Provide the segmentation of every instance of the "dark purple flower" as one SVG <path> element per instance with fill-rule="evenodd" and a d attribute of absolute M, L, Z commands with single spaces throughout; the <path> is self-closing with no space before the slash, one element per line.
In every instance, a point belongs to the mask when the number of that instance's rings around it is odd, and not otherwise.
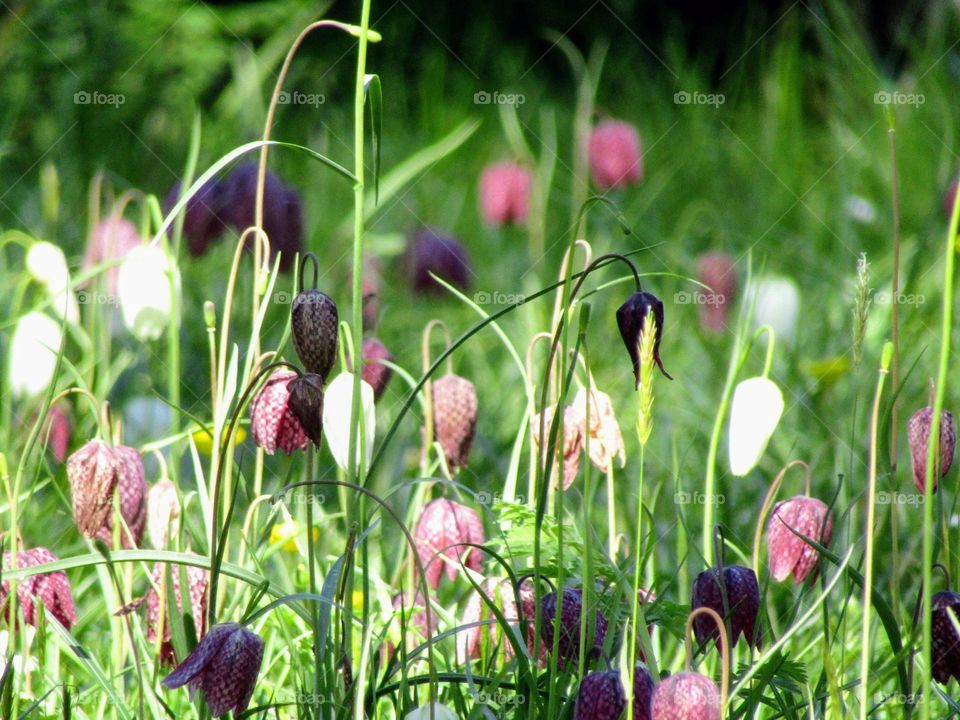
<path fill-rule="evenodd" d="M 261 666 L 265 642 L 258 636 L 238 623 L 225 623 L 214 626 L 202 639 L 182 664 L 163 680 L 163 685 L 170 690 L 188 685 L 191 691 L 202 690 L 207 705 L 213 717 L 219 717 L 232 710 L 237 716 L 246 709 L 250 702 Z"/>
<path fill-rule="evenodd" d="M 654 360 L 666 378 L 673 379 L 665 370 L 659 354 L 664 322 L 664 305 L 653 293 L 641 292 L 635 292 L 617 311 L 617 322 L 622 337 L 632 361 L 637 388 L 640 382 L 640 369 L 639 342 L 646 318 L 652 313 L 656 323 L 656 331 L 653 350 Z"/>
<path fill-rule="evenodd" d="M 626 707 L 626 699 L 619 672 L 614 670 L 591 672 L 583 678 L 580 684 L 574 714 L 574 720 L 619 720 Z"/>
<path fill-rule="evenodd" d="M 443 294 L 447 291 L 431 277 L 431 273 L 441 278 L 458 289 L 465 292 L 469 289 L 472 272 L 467 252 L 459 241 L 452 237 L 429 228 L 425 228 L 416 232 L 409 240 L 405 256 L 406 269 L 411 287 L 417 293 Z"/>
<path fill-rule="evenodd" d="M 741 566 L 731 565 L 722 568 L 722 586 L 720 571 L 716 568 L 710 568 L 699 574 L 694 583 L 691 597 L 693 610 L 704 607 L 714 610 L 721 618 L 729 619 L 731 642 L 734 646 L 742 633 L 750 647 L 760 648 L 762 639 L 760 628 L 757 622 L 760 605 L 760 596 L 757 578 L 752 569 Z M 722 651 L 722 642 L 718 631 L 709 615 L 702 613 L 694 618 L 693 625 L 697 642 L 702 645 L 711 638 L 715 638 L 718 648 Z"/>
<path fill-rule="evenodd" d="M 562 592 L 562 598 L 559 616 L 558 665 L 562 667 L 567 663 L 576 664 L 579 658 L 581 619 L 583 611 L 583 597 L 582 590 L 578 588 L 565 588 Z M 556 592 L 551 592 L 541 599 L 541 638 L 548 652 L 552 652 L 554 640 L 554 630 L 557 620 L 558 596 Z M 600 611 L 596 609 L 592 645 L 588 650 L 588 655 L 602 647 L 607 629 L 607 623 Z"/>
<path fill-rule="evenodd" d="M 227 227 L 223 215 L 223 197 L 222 188 L 217 179 L 213 178 L 204 183 L 186 203 L 183 225 L 183 234 L 186 239 L 189 253 L 195 257 L 203 255 L 207 250 L 210 244 L 221 237 Z M 164 202 L 164 214 L 170 213 L 180 197 L 182 190 L 182 184 L 178 182 L 171 188 Z"/>
<path fill-rule="evenodd" d="M 949 591 L 942 591 L 933 595 L 931 603 L 932 610 L 931 615 L 932 626 L 931 635 L 932 644 L 931 651 L 931 671 L 935 680 L 946 686 L 952 676 L 960 682 L 960 637 L 947 610 L 951 610 L 956 617 L 960 619 L 960 594 Z"/>
<path fill-rule="evenodd" d="M 637 663 L 635 667 L 633 686 L 633 716 L 634 720 L 650 720 L 652 711 L 651 707 L 655 686 L 652 676 L 646 666 L 641 663 Z"/>
<path fill-rule="evenodd" d="M 299 292 L 292 303 L 291 310 L 291 331 L 294 347 L 305 369 L 320 376 L 322 382 L 325 382 L 337 358 L 338 338 L 338 308 L 334 301 L 326 294 L 314 288 Z"/>
<path fill-rule="evenodd" d="M 288 406 L 299 421 L 304 432 L 317 448 L 321 446 L 323 422 L 322 418 L 324 397 L 322 376 L 312 373 L 304 373 L 291 381 L 287 387 L 289 392 Z"/>

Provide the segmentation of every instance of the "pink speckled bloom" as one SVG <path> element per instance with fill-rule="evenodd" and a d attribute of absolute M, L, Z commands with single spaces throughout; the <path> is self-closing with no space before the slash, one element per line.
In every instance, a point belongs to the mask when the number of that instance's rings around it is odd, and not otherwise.
<path fill-rule="evenodd" d="M 121 467 L 121 460 L 114 448 L 100 440 L 91 440 L 72 454 L 67 461 L 67 476 L 70 484 L 74 519 L 79 530 L 86 538 L 92 538 L 103 526 L 111 512 L 113 494 L 120 477 Z"/>
<path fill-rule="evenodd" d="M 480 180 L 480 208 L 483 218 L 492 225 L 497 226 L 509 224 L 524 224 L 528 218 L 530 197 L 533 181 L 533 175 L 531 171 L 515 163 L 504 162 L 489 165 L 483 170 Z"/>
<path fill-rule="evenodd" d="M 69 630 L 76 622 L 76 612 L 68 578 L 63 570 L 49 573 L 30 576 L 17 584 L 17 594 L 24 618 L 28 624 L 36 626 L 38 618 L 35 601 L 39 600 L 45 607 L 46 613 L 53 616 Z M 17 553 L 17 569 L 23 569 L 57 561 L 57 556 L 43 546 L 27 550 L 22 550 Z M 5 608 L 10 586 L 10 582 L 5 579 L 0 587 L 0 609 Z M 12 552 L 3 553 L 2 566 L 6 571 L 12 564 Z"/>
<path fill-rule="evenodd" d="M 613 120 L 604 120 L 596 126 L 589 137 L 588 150 L 590 167 L 594 182 L 602 190 L 622 187 L 642 181 L 644 172 L 639 134 L 636 128 L 628 122 Z"/>
<path fill-rule="evenodd" d="M 779 503 L 774 508 L 767 525 L 768 556 L 771 574 L 777 581 L 782 581 L 792 574 L 795 583 L 802 584 L 817 566 L 818 552 L 794 533 L 804 536 L 825 546 L 829 545 L 832 528 L 832 518 L 826 505 L 820 500 L 802 495 L 798 495 L 790 499 Z"/>
<path fill-rule="evenodd" d="M 205 701 L 213 717 L 219 717 L 232 710 L 237 716 L 244 711 L 250 703 L 263 658 L 264 642 L 259 636 L 237 623 L 225 623 L 214 626 L 198 644 L 185 661 L 163 680 L 163 685 L 170 690 L 188 685 L 191 691 L 202 690 Z"/>
<path fill-rule="evenodd" d="M 715 683 L 710 678 L 695 672 L 686 671 L 677 674 L 663 680 L 654 690 L 651 711 L 652 720 L 721 720 L 720 693 Z"/>
<path fill-rule="evenodd" d="M 188 565 L 186 569 L 191 614 L 198 637 L 203 635 L 205 625 L 206 603 L 206 591 L 209 574 L 206 569 Z M 156 643 L 161 625 L 160 611 L 161 605 L 159 594 L 151 584 L 145 597 L 146 606 L 147 641 L 152 644 Z M 160 646 L 160 662 L 172 664 L 175 660 L 175 654 L 172 642 L 169 608 L 164 602 L 163 639 Z M 180 575 L 181 568 L 177 566 L 170 566 L 173 595 L 176 600 L 178 610 L 183 611 Z M 151 577 L 152 581 L 161 592 L 166 593 L 166 564 L 157 562 L 154 567 Z"/>
<path fill-rule="evenodd" d="M 250 408 L 252 435 L 255 443 L 264 449 L 267 454 L 273 455 L 278 448 L 287 454 L 306 448 L 309 439 L 301 423 L 289 405 L 290 393 L 288 385 L 298 377 L 294 371 L 278 370 L 271 374 L 254 399 Z"/>
<path fill-rule="evenodd" d="M 484 534 L 482 522 L 474 510 L 448 499 L 442 498 L 431 501 L 424 507 L 415 529 L 415 545 L 421 562 L 425 569 L 426 578 L 432 588 L 437 589 L 445 568 L 450 582 L 454 581 L 459 571 L 459 559 L 471 570 L 479 572 L 482 568 L 481 554 L 476 548 L 457 546 L 462 543 L 484 544 Z"/>

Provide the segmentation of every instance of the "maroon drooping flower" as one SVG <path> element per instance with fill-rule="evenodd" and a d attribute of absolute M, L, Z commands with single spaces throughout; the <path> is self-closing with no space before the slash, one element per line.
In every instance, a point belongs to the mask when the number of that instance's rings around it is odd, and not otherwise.
<path fill-rule="evenodd" d="M 633 686 L 633 716 L 634 720 L 650 720 L 652 711 L 651 705 L 655 688 L 655 684 L 652 676 L 646 666 L 641 663 L 637 663 L 635 667 Z"/>
<path fill-rule="evenodd" d="M 250 411 L 252 434 L 255 443 L 264 449 L 267 454 L 273 455 L 278 448 L 287 454 L 304 449 L 310 440 L 302 424 L 290 406 L 290 384 L 299 377 L 294 371 L 278 370 L 271 374 L 252 402 Z"/>
<path fill-rule="evenodd" d="M 383 361 L 391 362 L 395 358 L 381 341 L 375 338 L 368 338 L 363 341 L 362 348 L 363 364 L 361 376 L 373 389 L 375 402 L 380 400 L 392 375 L 392 371 Z"/>
<path fill-rule="evenodd" d="M 337 358 L 338 338 L 338 310 L 334 301 L 326 294 L 314 288 L 299 292 L 292 303 L 291 312 L 291 331 L 294 347 L 304 367 L 308 372 L 317 374 L 325 382 Z"/>
<path fill-rule="evenodd" d="M 653 694 L 650 717 L 654 720 L 721 720 L 721 699 L 719 690 L 713 680 L 696 672 L 686 671 L 662 680 L 656 687 Z"/>
<path fill-rule="evenodd" d="M 269 239 L 272 259 L 281 252 L 280 268 L 285 271 L 292 268 L 295 255 L 303 249 L 302 227 L 303 223 L 301 202 L 298 193 L 286 185 L 272 170 L 266 169 L 263 200 L 263 229 Z M 255 162 L 236 166 L 224 183 L 222 191 L 223 215 L 227 223 L 240 233 L 255 224 L 255 207 L 259 166 Z M 252 236 L 247 245 L 252 245 Z"/>
<path fill-rule="evenodd" d="M 452 237 L 429 228 L 425 228 L 416 232 L 409 240 L 405 255 L 404 261 L 411 288 L 417 293 L 445 294 L 447 290 L 431 277 L 431 273 L 441 278 L 461 291 L 466 292 L 470 286 L 471 269 L 467 252 L 459 241 Z"/>
<path fill-rule="evenodd" d="M 698 290 L 698 308 L 701 327 L 712 332 L 722 332 L 727 329 L 729 312 L 734 301 L 738 285 L 734 259 L 722 251 L 703 254 L 698 260 L 698 271 L 699 281 L 711 289 L 706 291 Z"/>
<path fill-rule="evenodd" d="M 460 570 L 459 565 L 461 561 L 469 569 L 480 572 L 482 568 L 482 558 L 479 549 L 472 547 L 464 547 L 464 543 L 482 545 L 485 541 L 482 521 L 474 510 L 446 498 L 440 498 L 432 501 L 423 508 L 414 533 L 416 549 L 430 587 L 437 589 L 445 568 L 449 580 L 453 582 Z"/>
<path fill-rule="evenodd" d="M 216 178 L 212 178 L 204 183 L 186 203 L 182 231 L 186 239 L 189 253 L 195 257 L 203 255 L 207 250 L 210 244 L 220 238 L 226 229 L 226 222 L 223 216 L 224 206 L 223 188 Z M 180 197 L 182 190 L 182 184 L 178 182 L 169 191 L 164 203 L 164 214 L 168 214 L 173 208 Z"/>
<path fill-rule="evenodd" d="M 662 301 L 650 292 L 635 292 L 616 312 L 618 327 L 631 359 L 636 380 L 636 388 L 640 385 L 640 367 L 639 344 L 646 318 L 652 314 L 656 324 L 653 354 L 654 360 L 663 374 L 666 378 L 673 379 L 665 370 L 659 355 L 659 349 L 662 337 L 664 321 L 664 307 Z"/>
<path fill-rule="evenodd" d="M 563 668 L 567 663 L 576 665 L 579 658 L 581 619 L 583 611 L 583 596 L 581 588 L 564 588 L 561 595 L 559 614 L 558 665 Z M 541 638 L 548 652 L 552 651 L 554 640 L 554 630 L 558 617 L 558 594 L 554 591 L 544 596 L 541 601 Z M 606 635 L 607 627 L 606 619 L 599 610 L 595 610 L 595 619 L 593 633 L 593 644 L 588 649 L 588 657 L 602 647 Z"/>
<path fill-rule="evenodd" d="M 157 642 L 161 621 L 160 611 L 162 603 L 164 610 L 162 621 L 163 635 L 160 647 L 160 659 L 163 664 L 172 664 L 176 661 L 172 638 L 167 586 L 167 564 L 157 562 L 154 567 L 151 577 L 151 584 L 145 596 L 146 609 L 147 640 L 151 645 Z M 206 569 L 188 565 L 185 569 L 187 575 L 190 610 L 197 636 L 202 637 L 204 632 L 206 611 L 206 591 L 209 575 Z M 180 567 L 170 566 L 171 589 L 176 602 L 178 612 L 183 612 L 183 603 L 181 590 Z M 157 589 L 163 594 L 163 604 Z"/>
<path fill-rule="evenodd" d="M 463 377 L 450 373 L 432 382 L 434 434 L 443 449 L 448 467 L 453 470 L 466 465 L 476 426 L 477 408 L 477 395 L 473 384 Z"/>
<path fill-rule="evenodd" d="M 223 623 L 213 627 L 198 644 L 182 664 L 163 680 L 163 685 L 170 690 L 188 685 L 191 691 L 202 690 L 205 701 L 213 717 L 219 717 L 232 710 L 237 716 L 246 709 L 250 702 L 262 662 L 264 643 L 259 636 L 237 623 Z"/>
<path fill-rule="evenodd" d="M 91 440 L 72 454 L 67 461 L 67 474 L 71 490 L 73 513 L 76 524 L 81 533 L 88 538 L 92 538 L 104 525 L 112 510 L 112 498 L 120 477 L 122 461 L 116 450 L 101 440 Z"/>
<path fill-rule="evenodd" d="M 502 633 L 502 627 L 497 624 L 495 617 L 484 598 L 477 592 L 473 592 L 462 615 L 462 625 L 468 625 L 485 621 L 493 621 L 490 625 L 477 625 L 460 632 L 457 637 L 457 660 L 465 663 L 467 658 L 479 658 L 484 628 L 488 632 L 491 645 L 498 643 L 503 653 L 505 661 L 509 661 L 514 655 L 513 645 Z M 517 605 L 514 587 L 507 578 L 500 579 L 488 578 L 483 585 L 483 590 L 486 596 L 495 603 L 506 621 L 512 626 L 521 621 Z M 535 633 L 535 603 L 532 582 L 527 578 L 520 584 L 520 597 L 523 623 L 526 627 L 526 632 L 521 632 L 521 636 L 525 641 L 529 653 L 533 654 Z M 540 651 L 541 661 L 545 656 L 545 648 L 541 645 Z"/>
<path fill-rule="evenodd" d="M 931 602 L 932 611 L 931 616 L 932 627 L 931 634 L 931 669 L 933 677 L 941 684 L 947 685 L 952 676 L 960 682 L 960 637 L 948 611 L 960 619 L 960 594 L 950 591 L 942 591 L 933 595 Z"/>
<path fill-rule="evenodd" d="M 135 449 L 124 446 L 117 446 L 113 449 L 119 461 L 119 477 L 115 491 L 119 497 L 120 513 L 126 526 L 119 531 L 122 547 L 129 549 L 136 548 L 141 542 L 147 519 L 147 502 L 149 490 L 145 477 L 141 456 Z M 110 546 L 113 540 L 114 512 L 110 511 L 95 536 Z"/>
<path fill-rule="evenodd" d="M 529 204 L 533 181 L 533 174 L 530 170 L 512 162 L 490 164 L 483 170 L 480 180 L 480 206 L 481 214 L 487 222 L 495 226 L 499 226 L 511 223 L 522 224 L 526 222 L 529 211 Z"/>
<path fill-rule="evenodd" d="M 45 435 L 48 448 L 56 460 L 61 463 L 66 459 L 71 433 L 71 423 L 67 411 L 63 406 L 58 404 L 50 407 L 45 425 Z"/>
<path fill-rule="evenodd" d="M 775 505 L 767 525 L 767 544 L 771 575 L 778 581 L 783 581 L 792 573 L 795 584 L 802 584 L 812 572 L 815 578 L 819 554 L 815 549 L 794 533 L 798 533 L 826 547 L 830 541 L 832 529 L 832 517 L 827 506 L 820 500 L 802 495 L 798 495 Z"/>
<path fill-rule="evenodd" d="M 908 424 L 908 440 L 911 453 L 912 465 L 915 485 L 920 493 L 924 492 L 925 485 L 930 434 L 933 411 L 930 406 L 920 409 L 910 417 Z M 932 492 L 936 494 L 938 479 L 946 476 L 952 465 L 956 443 L 956 432 L 952 413 L 942 410 L 939 432 L 939 478 L 935 470 L 932 476 Z"/>
<path fill-rule="evenodd" d="M 319 448 L 322 441 L 324 393 L 323 388 L 323 380 L 320 375 L 312 373 L 305 373 L 293 379 L 287 386 L 289 394 L 288 405 L 309 439 Z"/>
<path fill-rule="evenodd" d="M 614 670 L 591 672 L 584 677 L 580 684 L 573 716 L 574 720 L 619 720 L 627 705 L 624 691 L 619 672 Z"/>
<path fill-rule="evenodd" d="M 644 172 L 643 162 L 640 151 L 640 139 L 637 129 L 628 122 L 613 120 L 604 120 L 597 125 L 590 134 L 588 144 L 589 163 L 595 184 L 602 190 L 621 187 L 642 181 Z"/>
<path fill-rule="evenodd" d="M 63 570 L 49 573 L 33 575 L 17 582 L 17 597 L 26 623 L 37 627 L 38 619 L 36 601 L 42 602 L 47 614 L 51 615 L 68 630 L 76 624 L 76 611 L 68 578 Z M 19 551 L 16 556 L 16 565 L 19 570 L 57 561 L 58 557 L 45 547 L 38 547 Z M 4 580 L 0 586 L 0 617 L 4 616 L 10 590 L 10 580 Z M 4 552 L 2 560 L 3 570 L 9 570 L 12 565 L 12 552 Z"/>
<path fill-rule="evenodd" d="M 735 646 L 742 634 L 751 648 L 761 648 L 762 638 L 761 629 L 758 624 L 760 597 L 758 581 L 752 569 L 735 565 L 729 565 L 722 568 L 722 573 L 716 568 L 709 568 L 698 575 L 693 585 L 691 597 L 692 609 L 705 607 L 714 611 L 723 619 L 729 618 L 730 624 L 731 643 Z M 722 652 L 722 641 L 712 618 L 705 612 L 694 617 L 693 626 L 697 642 L 702 645 L 712 638 L 716 641 L 718 649 Z"/>

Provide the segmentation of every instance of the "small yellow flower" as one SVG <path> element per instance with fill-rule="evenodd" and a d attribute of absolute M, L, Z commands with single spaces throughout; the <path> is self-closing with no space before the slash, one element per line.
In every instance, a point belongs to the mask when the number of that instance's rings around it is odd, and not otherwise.
<path fill-rule="evenodd" d="M 272 526 L 270 536 L 270 543 L 274 545 L 280 544 L 282 548 L 285 552 L 296 553 L 299 551 L 297 540 L 301 530 L 299 525 L 293 518 L 289 518 Z M 312 532 L 314 541 L 318 540 L 320 536 L 319 528 L 314 527 Z"/>
<path fill-rule="evenodd" d="M 193 432 L 192 436 L 198 450 L 201 453 L 209 456 L 212 452 L 213 445 L 211 434 L 203 429 L 198 429 Z M 235 440 L 237 444 L 241 443 L 246 439 L 247 433 L 244 427 L 240 426 L 235 429 Z M 226 428 L 223 432 L 223 437 L 226 438 Z"/>
<path fill-rule="evenodd" d="M 810 376 L 820 385 L 825 387 L 832 385 L 844 375 L 849 370 L 850 362 L 846 356 L 832 356 L 816 360 L 812 360 L 805 363 L 803 367 L 804 371 Z"/>

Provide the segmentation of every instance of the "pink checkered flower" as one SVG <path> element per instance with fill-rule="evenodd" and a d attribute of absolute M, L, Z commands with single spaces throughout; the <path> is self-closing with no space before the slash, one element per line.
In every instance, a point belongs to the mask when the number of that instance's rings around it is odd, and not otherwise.
<path fill-rule="evenodd" d="M 832 517 L 826 505 L 820 500 L 802 495 L 798 495 L 790 499 L 779 503 L 774 508 L 767 525 L 768 556 L 771 574 L 777 581 L 782 581 L 792 574 L 795 584 L 802 584 L 813 571 L 815 577 L 819 553 L 798 535 L 808 538 L 825 546 L 829 545 L 832 528 Z"/>
<path fill-rule="evenodd" d="M 155 588 L 159 588 L 162 593 L 167 593 L 167 564 L 157 562 L 151 575 L 151 584 L 145 597 L 146 606 L 147 641 L 152 644 L 156 643 L 161 622 L 160 611 L 162 599 Z M 197 634 L 202 637 L 205 626 L 206 604 L 206 592 L 209 574 L 206 569 L 187 565 L 186 570 L 191 614 Z M 160 648 L 160 660 L 166 664 L 173 664 L 176 658 L 171 640 L 170 615 L 168 603 L 164 601 L 163 638 Z M 170 566 L 170 573 L 173 594 L 176 599 L 178 612 L 183 612 L 180 574 L 180 566 Z"/>
<path fill-rule="evenodd" d="M 290 383 L 297 379 L 297 373 L 287 370 L 278 370 L 271 374 L 252 402 L 250 412 L 253 438 L 255 443 L 264 449 L 267 454 L 273 455 L 278 448 L 287 454 L 304 449 L 309 441 L 308 435 L 290 405 Z"/>
<path fill-rule="evenodd" d="M 134 448 L 123 446 L 117 446 L 113 449 L 119 461 L 119 477 L 116 487 L 116 492 L 119 497 L 120 513 L 126 526 L 119 531 L 122 547 L 129 549 L 136 548 L 141 542 L 147 519 L 147 500 L 149 490 L 146 481 L 141 456 Z M 94 535 L 109 545 L 113 542 L 114 513 L 111 509 L 101 527 Z"/>
<path fill-rule="evenodd" d="M 81 533 L 88 538 L 94 537 L 107 521 L 112 509 L 112 498 L 121 475 L 121 459 L 115 449 L 101 440 L 91 440 L 71 455 L 67 461 L 67 474 L 71 490 L 73 513 L 76 524 Z"/>
<path fill-rule="evenodd" d="M 437 589 L 445 567 L 447 576 L 451 582 L 457 577 L 461 560 L 467 568 L 479 572 L 482 568 L 481 554 L 477 548 L 463 547 L 462 543 L 484 544 L 484 532 L 482 522 L 474 510 L 448 499 L 442 498 L 431 501 L 424 507 L 415 530 L 415 544 L 421 562 L 425 569 L 426 578 L 432 588 Z"/>
<path fill-rule="evenodd" d="M 26 623 L 37 626 L 38 620 L 36 600 L 44 605 L 46 613 L 53 616 L 69 630 L 76 622 L 76 612 L 68 578 L 63 570 L 44 574 L 33 575 L 17 583 L 17 595 Z M 32 549 L 19 551 L 15 559 L 18 570 L 58 561 L 58 557 L 45 547 L 37 547 Z M 0 609 L 5 609 L 10 589 L 10 581 L 4 580 L 0 586 Z M 2 566 L 7 571 L 12 565 L 12 552 L 5 552 L 2 559 Z"/>

